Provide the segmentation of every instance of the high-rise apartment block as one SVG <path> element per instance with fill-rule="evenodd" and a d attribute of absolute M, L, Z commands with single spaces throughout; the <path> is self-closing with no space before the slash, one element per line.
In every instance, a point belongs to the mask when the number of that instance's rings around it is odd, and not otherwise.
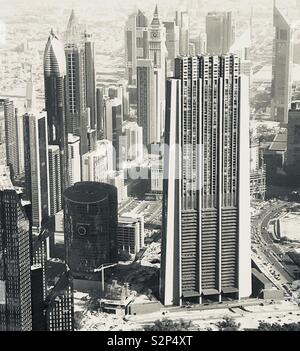
<path fill-rule="evenodd" d="M 166 135 L 165 142 L 169 147 L 165 153 L 163 197 L 161 284 L 160 288 L 161 298 L 165 305 L 179 305 L 189 302 L 200 303 L 247 297 L 251 295 L 251 265 L 249 167 L 249 108 L 247 78 L 240 75 L 240 60 L 236 55 L 207 56 L 197 57 L 182 57 L 175 60 L 175 78 L 167 80 L 166 123 Z"/>

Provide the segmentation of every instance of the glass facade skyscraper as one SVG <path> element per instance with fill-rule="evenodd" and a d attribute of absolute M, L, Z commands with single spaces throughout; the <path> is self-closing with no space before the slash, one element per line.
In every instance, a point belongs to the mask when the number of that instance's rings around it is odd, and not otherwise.
<path fill-rule="evenodd" d="M 30 331 L 32 327 L 31 293 L 30 250 L 30 227 L 28 219 L 22 206 L 19 197 L 10 180 L 9 170 L 5 170 L 5 168 L 1 167 L 0 184 L 0 330 L 5 331 Z"/>

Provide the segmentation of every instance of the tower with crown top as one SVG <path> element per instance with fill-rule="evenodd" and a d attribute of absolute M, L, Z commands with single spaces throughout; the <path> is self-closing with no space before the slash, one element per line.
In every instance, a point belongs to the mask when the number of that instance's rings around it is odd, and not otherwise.
<path fill-rule="evenodd" d="M 149 27 L 149 59 L 151 59 L 153 63 L 154 71 L 155 93 L 155 108 L 154 112 L 155 118 L 155 142 L 159 143 L 164 132 L 164 125 L 165 103 L 165 90 L 166 68 L 166 58 L 167 54 L 166 43 L 166 30 L 164 26 L 159 17 L 157 5 L 156 5 L 152 21 Z"/>
<path fill-rule="evenodd" d="M 152 21 L 149 27 L 149 58 L 153 60 L 154 68 L 164 68 L 165 64 L 166 54 L 166 30 L 162 22 L 160 21 L 158 11 L 157 5 L 156 5 Z"/>

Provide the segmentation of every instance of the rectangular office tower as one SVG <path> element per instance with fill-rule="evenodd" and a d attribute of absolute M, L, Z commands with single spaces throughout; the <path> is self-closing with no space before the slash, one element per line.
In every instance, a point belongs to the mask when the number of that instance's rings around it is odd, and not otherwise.
<path fill-rule="evenodd" d="M 4 123 L 5 137 L 6 159 L 6 163 L 10 168 L 12 177 L 19 176 L 19 146 L 18 125 L 18 121 L 17 110 L 14 106 L 14 103 L 8 99 L 0 99 L 0 108 L 2 108 L 4 112 Z"/>
<path fill-rule="evenodd" d="M 288 122 L 288 114 L 292 90 L 292 80 L 291 78 L 293 62 L 293 31 L 288 19 L 278 7 L 274 6 L 273 11 L 273 25 L 275 28 L 275 36 L 273 42 L 273 51 L 272 74 L 272 84 L 271 95 L 272 99 L 271 104 L 271 118 L 275 121 L 286 123 Z"/>
<path fill-rule="evenodd" d="M 167 79 L 166 122 L 163 197 L 162 258 L 160 291 L 162 302 L 166 305 L 181 305 L 188 302 L 193 303 L 219 302 L 228 299 L 238 299 L 251 296 L 251 255 L 250 222 L 249 169 L 249 108 L 247 78 L 240 75 L 240 63 L 236 55 L 183 57 L 175 59 L 175 78 Z"/>
<path fill-rule="evenodd" d="M 47 115 L 44 111 L 36 115 L 26 113 L 23 117 L 24 143 L 25 184 L 25 188 L 32 205 L 32 230 L 35 235 L 39 235 L 43 225 L 48 220 L 49 212 L 49 181 L 48 177 L 49 171 L 48 164 Z"/>
<path fill-rule="evenodd" d="M 18 195 L 11 182 L 8 168 L 1 166 L 0 173 L 0 331 L 32 331 L 31 287 L 30 272 L 30 228 L 28 219 L 22 206 Z"/>
<path fill-rule="evenodd" d="M 207 45 L 207 53 L 212 54 L 218 55 L 223 54 L 230 52 L 230 46 L 234 43 L 235 37 L 235 29 L 233 21 L 231 12 L 209 12 L 206 17 L 206 23 Z"/>

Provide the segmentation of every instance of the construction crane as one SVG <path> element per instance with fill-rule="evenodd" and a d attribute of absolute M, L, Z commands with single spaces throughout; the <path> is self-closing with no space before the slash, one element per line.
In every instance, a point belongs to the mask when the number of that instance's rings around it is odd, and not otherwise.
<path fill-rule="evenodd" d="M 99 268 L 94 269 L 94 273 L 101 272 L 101 286 L 102 294 L 104 294 L 105 287 L 104 284 L 104 273 L 105 269 L 113 267 L 117 265 L 117 263 L 113 263 L 115 264 L 103 264 L 98 267 Z"/>

